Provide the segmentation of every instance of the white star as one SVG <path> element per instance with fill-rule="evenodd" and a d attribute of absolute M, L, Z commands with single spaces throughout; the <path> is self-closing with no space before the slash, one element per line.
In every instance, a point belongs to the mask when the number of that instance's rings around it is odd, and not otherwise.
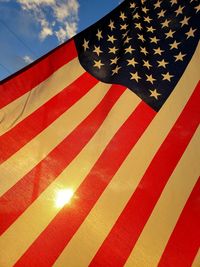
<path fill-rule="evenodd" d="M 116 62 L 120 59 L 117 57 L 113 58 L 115 59 L 110 59 L 111 63 L 110 62 L 111 65 L 116 64 L 118 63 Z"/>
<path fill-rule="evenodd" d="M 173 33 L 174 35 L 175 31 L 172 31 L 170 28 L 170 31 L 166 33 L 165 32 L 166 38 L 166 39 L 169 38 L 173 38 Z"/>
<path fill-rule="evenodd" d="M 157 44 L 157 42 L 161 39 L 158 39 L 155 35 L 154 37 L 150 37 L 150 41 L 151 39 L 150 43 L 154 43 Z"/>
<path fill-rule="evenodd" d="M 100 69 L 102 69 L 100 68 L 104 65 L 101 61 L 101 60 L 98 61 L 94 60 L 94 64 L 95 62 L 94 67 L 96 67 Z"/>
<path fill-rule="evenodd" d="M 116 66 L 116 68 L 112 70 L 112 75 L 117 74 L 118 74 L 118 73 L 121 68 L 120 66 Z"/>
<path fill-rule="evenodd" d="M 142 54 L 143 52 L 146 56 L 148 53 L 146 49 L 146 47 L 141 47 L 140 46 L 141 50 L 140 50 Z"/>
<path fill-rule="evenodd" d="M 152 32 L 152 34 L 155 30 L 155 27 L 154 29 L 151 25 L 150 27 L 147 27 L 147 32 Z"/>
<path fill-rule="evenodd" d="M 195 7 L 196 11 L 197 14 L 200 10 L 200 3 L 199 5 Z"/>
<path fill-rule="evenodd" d="M 160 24 L 162 24 L 162 28 L 167 27 L 169 27 L 170 20 L 168 20 L 166 19 L 165 21 Z"/>
<path fill-rule="evenodd" d="M 134 72 L 136 73 L 129 73 L 131 74 L 131 78 L 129 79 L 137 81 L 138 82 L 140 78 L 141 80 L 141 78 L 138 74 L 138 72 Z"/>
<path fill-rule="evenodd" d="M 183 7 L 181 6 L 180 5 L 176 11 L 175 12 L 177 17 L 178 15 L 183 13 L 184 5 Z"/>
<path fill-rule="evenodd" d="M 187 39 L 191 37 L 194 37 L 194 33 L 196 30 L 197 29 L 193 29 L 191 27 L 189 31 L 185 33 L 187 35 Z"/>
<path fill-rule="evenodd" d="M 89 44 L 88 46 L 89 42 L 89 40 L 88 42 L 85 38 L 84 41 L 84 42 L 82 46 L 83 46 L 85 52 L 88 48 L 89 50 Z"/>
<path fill-rule="evenodd" d="M 148 23 L 149 23 L 153 20 L 148 16 L 146 17 L 144 17 L 144 21 Z"/>
<path fill-rule="evenodd" d="M 142 61 L 144 62 L 143 66 L 148 68 L 149 70 L 152 66 L 147 59 L 146 61 L 144 60 Z"/>
<path fill-rule="evenodd" d="M 142 10 L 145 14 L 150 10 L 145 7 L 143 7 Z"/>
<path fill-rule="evenodd" d="M 142 41 L 143 43 L 145 41 L 144 36 L 142 34 L 138 34 L 138 39 Z"/>
<path fill-rule="evenodd" d="M 102 30 L 101 32 L 98 28 L 98 31 L 96 35 L 98 39 L 99 40 L 103 38 L 102 35 Z"/>
<path fill-rule="evenodd" d="M 126 30 L 128 26 L 127 24 L 122 24 L 124 25 L 120 25 L 120 30 Z"/>
<path fill-rule="evenodd" d="M 154 54 L 158 54 L 161 55 L 164 51 L 165 50 L 161 50 L 159 46 L 158 48 L 154 49 L 152 50 L 154 50 Z"/>
<path fill-rule="evenodd" d="M 131 59 L 129 60 L 128 58 L 127 62 L 128 60 L 128 65 L 127 63 L 128 67 L 130 65 L 132 65 L 134 68 L 136 64 L 138 64 L 137 60 L 136 62 L 134 58 Z"/>
<path fill-rule="evenodd" d="M 156 79 L 154 79 L 152 75 L 148 75 L 146 74 L 147 79 L 145 80 L 148 81 L 149 81 L 152 85 L 154 81 L 156 81 Z"/>
<path fill-rule="evenodd" d="M 138 28 L 140 31 L 142 28 L 141 23 L 135 23 L 135 28 Z"/>
<path fill-rule="evenodd" d="M 174 56 L 175 58 L 175 62 L 178 61 L 183 61 L 183 59 L 186 55 L 187 54 L 182 54 L 180 51 L 179 54 Z"/>
<path fill-rule="evenodd" d="M 112 32 L 114 28 L 115 29 L 114 23 L 111 19 L 110 21 L 110 24 L 108 25 L 110 28 Z"/>
<path fill-rule="evenodd" d="M 184 18 L 181 22 L 180 20 L 181 26 L 182 28 L 184 25 L 188 25 L 188 20 L 191 18 L 189 17 L 184 16 Z"/>
<path fill-rule="evenodd" d="M 155 5 L 154 3 L 155 10 L 157 8 L 160 8 L 161 2 L 162 1 L 157 1 Z"/>
<path fill-rule="evenodd" d="M 140 18 L 140 15 L 137 13 L 136 12 L 133 16 L 133 18 L 138 19 Z"/>
<path fill-rule="evenodd" d="M 134 3 L 130 3 L 130 8 L 135 8 L 136 6 L 137 5 L 133 2 Z"/>
<path fill-rule="evenodd" d="M 124 44 L 129 43 L 132 38 L 128 37 L 127 37 L 124 42 Z"/>
<path fill-rule="evenodd" d="M 123 21 L 127 18 L 123 12 L 121 12 L 120 15 L 120 17 Z"/>
<path fill-rule="evenodd" d="M 171 46 L 170 50 L 174 49 L 178 49 L 178 44 L 179 46 L 180 42 L 177 42 L 176 40 L 171 44 L 169 45 Z"/>
<path fill-rule="evenodd" d="M 171 1 L 171 6 L 174 6 L 172 5 L 177 4 L 177 0 L 171 0 L 170 3 Z"/>
<path fill-rule="evenodd" d="M 170 75 L 168 71 L 166 74 L 162 74 L 163 78 L 163 80 L 168 80 L 170 82 L 172 77 L 174 77 L 174 75 Z"/>
<path fill-rule="evenodd" d="M 136 50 L 132 48 L 131 45 L 127 48 L 125 48 L 125 54 L 129 53 L 132 54 L 132 51 Z"/>
<path fill-rule="evenodd" d="M 158 14 L 158 18 L 164 17 L 165 15 L 166 10 L 164 10 L 162 9 Z"/>
<path fill-rule="evenodd" d="M 95 52 L 99 57 L 100 53 L 102 53 L 101 49 L 100 51 L 100 46 L 94 46 L 95 49 L 92 51 Z"/>
<path fill-rule="evenodd" d="M 109 42 L 113 43 L 115 43 L 113 42 L 117 40 L 114 38 L 114 35 L 110 35 L 112 36 L 108 35 L 108 37 L 107 41 L 111 41 Z"/>
<path fill-rule="evenodd" d="M 161 61 L 157 61 L 158 63 L 158 67 L 161 67 L 166 68 L 166 65 L 169 63 L 163 59 Z"/>
<path fill-rule="evenodd" d="M 149 90 L 151 94 L 150 93 L 150 97 L 154 97 L 157 101 L 158 100 L 158 96 L 162 95 L 156 91 L 158 90 L 155 89 L 153 90 Z"/>
<path fill-rule="evenodd" d="M 118 49 L 115 47 L 110 48 L 109 46 L 109 53 L 111 53 L 116 54 L 116 52 L 120 49 Z"/>

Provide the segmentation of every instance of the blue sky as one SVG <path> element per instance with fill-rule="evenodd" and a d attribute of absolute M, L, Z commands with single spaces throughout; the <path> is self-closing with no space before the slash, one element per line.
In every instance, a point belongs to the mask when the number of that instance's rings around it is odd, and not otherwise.
<path fill-rule="evenodd" d="M 0 73 L 0 80 L 1 80 L 25 66 L 34 60 L 40 57 L 61 43 L 70 38 L 99 19 L 110 11 L 119 4 L 120 0 L 0 0 Z"/>

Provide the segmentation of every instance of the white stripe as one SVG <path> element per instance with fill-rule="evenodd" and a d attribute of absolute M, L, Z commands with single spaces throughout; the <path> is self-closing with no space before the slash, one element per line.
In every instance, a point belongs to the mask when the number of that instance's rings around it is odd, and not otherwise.
<path fill-rule="evenodd" d="M 177 119 L 191 95 L 195 86 L 199 79 L 198 70 L 193 71 L 193 67 L 195 67 L 197 54 L 195 54 L 184 76 L 162 109 L 161 109 L 138 142 L 128 156 L 100 198 L 76 233 L 72 238 L 57 260 L 54 266 L 62 267 L 66 261 L 70 267 L 83 267 L 88 266 L 92 259 L 107 236 L 137 187 L 141 179 L 157 151 Z M 189 79 L 190 83 L 188 81 L 188 76 L 193 75 L 193 79 Z M 184 86 L 187 81 L 187 87 L 183 90 Z M 76 252 L 80 250 L 80 254 Z"/>
<path fill-rule="evenodd" d="M 200 247 L 197 253 L 193 262 L 192 267 L 200 267 Z"/>
<path fill-rule="evenodd" d="M 30 91 L 23 95 L 6 106 L 0 110 L 0 119 L 1 117 L 0 126 L 0 135 L 4 134 L 4 133 L 12 128 L 36 110 L 50 99 L 60 92 L 85 72 L 85 71 L 81 66 L 77 58 L 76 58 L 71 61 L 56 71 L 49 77 Z"/>
<path fill-rule="evenodd" d="M 43 159 L 68 135 L 86 118 L 99 103 L 103 98 L 108 91 L 111 85 L 99 83 L 82 98 L 43 131 L 18 151 L 6 161 L 0 165 L 0 196 L 3 194 L 26 174 L 33 168 Z"/>
<path fill-rule="evenodd" d="M 128 90 L 127 89 L 116 103 L 95 135 L 79 154 L 57 178 L 39 197 L 18 219 L 1 237 L 0 241 L 1 261 L 2 266 L 12 266 L 32 243 L 35 240 L 61 209 L 55 207 L 55 200 L 58 189 L 65 189 L 70 188 L 74 191 L 76 191 L 78 187 L 85 178 L 88 173 L 111 139 L 125 121 L 133 111 L 140 101 L 138 97 Z"/>
<path fill-rule="evenodd" d="M 154 209 L 141 234 L 133 249 L 133 250 L 125 266 L 130 267 L 134 266 L 137 267 L 143 267 L 147 266 L 156 267 L 158 264 L 166 245 L 182 211 L 188 198 L 194 187 L 200 174 L 200 167 L 198 159 L 200 159 L 200 149 L 196 149 L 200 147 L 200 127 L 194 135 L 186 150 L 182 156 L 179 162 L 166 185 Z"/>

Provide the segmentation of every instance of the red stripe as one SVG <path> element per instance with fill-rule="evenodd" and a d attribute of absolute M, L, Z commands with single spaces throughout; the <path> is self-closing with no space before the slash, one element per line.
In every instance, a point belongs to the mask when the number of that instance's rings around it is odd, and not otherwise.
<path fill-rule="evenodd" d="M 0 155 L 0 164 L 7 159 L 21 148 L 53 122 L 89 91 L 92 87 L 96 85 L 98 81 L 88 73 L 85 73 L 67 87 L 61 92 L 55 96 L 18 124 L 12 129 L 4 134 L 0 138 L 0 148 L 1 146 Z M 16 136 L 20 136 L 20 138 L 16 138 Z"/>
<path fill-rule="evenodd" d="M 182 267 L 188 267 L 192 266 L 192 264 L 200 246 L 200 178 L 196 184 L 186 204 L 175 228 L 169 240 L 165 250 L 158 266 L 161 267 L 171 266 Z M 189 179 L 189 177 L 186 178 Z"/>
<path fill-rule="evenodd" d="M 69 135 L 42 161 L 9 190 L 0 199 L 0 217 L 2 218 L 0 221 L 0 234 L 2 234 L 37 198 L 56 178 L 77 155 L 92 137 L 101 125 L 111 109 L 118 99 L 121 96 L 125 89 L 124 87 L 116 85 L 117 86 L 112 86 L 101 102 L 79 126 Z"/>
<path fill-rule="evenodd" d="M 140 137 L 155 115 L 155 112 L 143 102 L 141 102 L 134 112 L 122 126 L 111 141 L 102 154 L 92 169 L 75 194 L 77 196 L 70 205 L 63 208 L 31 246 L 16 264 L 15 266 L 41 266 L 45 267 L 53 264 L 62 251 L 79 227 L 101 195 L 124 160 L 134 145 Z"/>
<path fill-rule="evenodd" d="M 46 79 L 59 68 L 67 63 L 77 56 L 76 48 L 73 39 L 62 45 L 46 55 L 19 72 L 0 83 L 0 109 L 17 98 L 29 91 L 40 83 Z"/>
<path fill-rule="evenodd" d="M 124 210 L 118 219 L 114 226 L 90 264 L 90 266 L 102 266 L 102 261 L 105 266 L 114 266 L 116 267 L 124 265 L 135 244 L 143 229 L 143 228 L 149 217 L 170 176 L 192 137 L 199 123 L 200 105 L 199 106 L 200 84 L 196 89 L 179 118 L 164 142 L 161 146 L 140 182 L 136 190 L 132 196 Z"/>

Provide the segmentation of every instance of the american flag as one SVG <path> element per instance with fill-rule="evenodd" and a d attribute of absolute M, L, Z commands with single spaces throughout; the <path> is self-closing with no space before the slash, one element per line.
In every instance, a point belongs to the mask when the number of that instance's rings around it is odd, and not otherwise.
<path fill-rule="evenodd" d="M 200 116 L 199 20 L 200 8 L 199 2 L 194 0 L 171 0 L 133 1 L 125 0 L 122 4 L 101 20 L 72 39 L 21 71 L 0 83 L 0 244 L 0 267 L 47 267 L 51 266 L 64 267 L 108 266 L 153 267 L 200 267 L 200 163 L 200 130 L 199 126 Z"/>

